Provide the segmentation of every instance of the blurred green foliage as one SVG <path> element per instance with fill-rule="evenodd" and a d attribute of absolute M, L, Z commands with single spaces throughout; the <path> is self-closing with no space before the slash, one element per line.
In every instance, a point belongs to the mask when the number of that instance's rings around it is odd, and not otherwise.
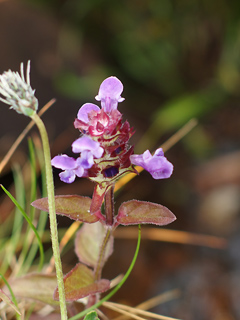
<path fill-rule="evenodd" d="M 125 94 L 131 107 L 130 114 L 137 113 L 137 117 L 151 125 L 144 137 L 142 145 L 139 149 L 144 149 L 149 142 L 155 148 L 160 136 L 168 131 L 173 132 L 185 123 L 189 118 L 203 116 L 207 114 L 215 108 L 220 108 L 230 96 L 239 95 L 240 75 L 240 32 L 239 23 L 240 2 L 236 0 L 232 1 L 222 0 L 160 0 L 123 0 L 119 1 L 105 0 L 36 0 L 30 2 L 50 9 L 61 21 L 58 52 L 63 62 L 55 76 L 55 87 L 69 97 L 85 100 L 95 94 L 100 82 L 106 77 L 113 74 L 119 77 L 125 85 Z M 206 141 L 206 137 L 201 140 Z"/>

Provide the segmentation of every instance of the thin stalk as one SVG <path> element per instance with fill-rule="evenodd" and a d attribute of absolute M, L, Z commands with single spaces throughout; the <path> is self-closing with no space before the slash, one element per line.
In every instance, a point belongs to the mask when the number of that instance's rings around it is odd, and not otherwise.
<path fill-rule="evenodd" d="M 30 139 L 28 140 L 31 170 L 31 186 L 30 191 L 31 189 L 30 198 L 30 203 L 31 203 L 36 199 L 37 189 L 37 179 L 36 158 L 36 154 L 34 145 L 32 140 Z M 22 267 L 22 268 L 21 272 L 26 274 L 33 263 L 33 261 L 36 255 L 38 247 L 36 243 L 32 243 L 30 249 Z M 40 214 L 38 221 L 37 227 L 36 227 L 38 232 L 41 239 L 44 231 L 48 216 L 45 214 Z M 35 215 L 35 209 L 32 205 L 30 208 L 30 217 L 33 222 Z M 32 241 L 29 235 L 27 238 L 27 242 L 29 245 Z M 41 266 L 39 263 L 38 270 L 39 271 L 41 271 Z"/>
<path fill-rule="evenodd" d="M 35 122 L 39 130 L 41 136 L 43 148 L 45 164 L 46 176 L 47 187 L 48 201 L 49 212 L 50 228 L 52 244 L 53 254 L 54 255 L 56 272 L 58 287 L 60 308 L 61 316 L 61 320 L 67 320 L 67 313 L 65 296 L 62 267 L 59 248 L 58 235 L 56 213 L 55 209 L 54 188 L 53 177 L 51 163 L 51 159 L 49 143 L 47 132 L 44 124 L 39 116 L 35 112 L 31 117 Z"/>
<path fill-rule="evenodd" d="M 15 257 L 17 247 L 19 243 L 21 236 L 21 232 L 23 224 L 23 216 L 19 215 L 19 211 L 16 207 L 14 217 L 12 230 L 10 239 L 7 241 L 5 245 L 0 247 L 5 249 L 5 256 L 2 260 L 1 271 L 2 274 L 6 274 L 5 273 L 11 264 L 11 263 Z M 22 204 L 24 203 L 24 199 L 23 188 L 22 189 L 23 183 L 23 179 L 19 166 L 15 165 L 13 169 L 13 173 L 14 181 L 16 196 L 21 203 Z"/>
<path fill-rule="evenodd" d="M 111 235 L 111 228 L 108 228 L 102 244 L 98 259 L 95 270 L 94 275 L 94 279 L 95 281 L 100 280 L 103 266 L 104 262 L 104 256 L 107 245 Z"/>
<path fill-rule="evenodd" d="M 94 272 L 94 279 L 95 281 L 100 280 L 103 266 L 104 264 L 104 256 L 107 245 L 111 235 L 111 227 L 113 223 L 114 209 L 114 193 L 113 195 L 114 186 L 110 186 L 105 195 L 104 204 L 105 207 L 106 223 L 109 226 L 103 239 L 99 254 L 97 263 Z"/>
<path fill-rule="evenodd" d="M 27 273 L 32 264 L 37 252 L 38 246 L 36 243 L 33 243 L 31 247 L 27 257 L 24 263 L 23 270 L 22 268 L 22 273 Z M 40 237 L 42 239 L 47 220 L 47 215 L 45 214 L 40 214 L 37 227 L 37 230 Z M 42 267 L 40 263 L 39 262 L 38 271 L 41 271 Z"/>
<path fill-rule="evenodd" d="M 89 308 L 74 316 L 69 319 L 70 320 L 75 320 L 79 319 L 84 316 L 89 312 L 96 309 L 102 305 L 103 303 L 104 302 L 110 299 L 121 287 L 125 282 L 130 274 L 135 264 L 138 254 L 140 248 L 141 236 L 141 225 L 138 225 L 138 240 L 137 245 L 134 256 L 130 265 L 130 266 L 127 271 L 123 278 L 117 286 L 107 295 L 95 304 Z"/>
<path fill-rule="evenodd" d="M 104 204 L 105 208 L 106 222 L 107 225 L 111 226 L 113 225 L 114 207 L 114 185 L 113 185 L 109 187 L 105 195 Z"/>
<path fill-rule="evenodd" d="M 21 253 L 18 259 L 18 268 L 16 268 L 15 273 L 15 274 L 19 276 L 19 275 L 24 273 L 24 266 L 26 263 L 26 259 L 30 257 L 29 256 L 28 251 L 29 253 L 30 248 L 32 248 L 32 242 L 34 238 L 29 225 L 28 225 L 26 230 L 24 234 L 25 234 L 25 237 L 22 248 Z M 28 143 L 30 160 L 29 163 L 31 175 L 30 194 L 30 203 L 34 201 L 36 198 L 37 183 L 36 170 L 36 164 L 34 150 L 32 140 L 28 139 Z M 34 218 L 35 208 L 31 206 L 30 208 L 30 212 L 29 217 L 32 223 L 34 223 Z M 22 190 L 24 190 L 24 188 L 22 188 L 23 184 L 23 183 L 20 185 Z M 42 266 L 39 263 L 39 268 L 38 272 Z M 36 251 L 37 253 L 37 245 L 35 245 Z M 31 265 L 30 263 L 29 268 Z"/>

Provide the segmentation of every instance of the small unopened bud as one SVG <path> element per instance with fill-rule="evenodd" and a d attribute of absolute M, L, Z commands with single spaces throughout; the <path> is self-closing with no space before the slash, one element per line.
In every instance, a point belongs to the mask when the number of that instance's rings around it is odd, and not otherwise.
<path fill-rule="evenodd" d="M 28 61 L 26 73 L 26 81 L 24 76 L 23 63 L 21 63 L 20 73 L 9 70 L 0 75 L 0 93 L 4 98 L 0 98 L 1 101 L 5 103 L 10 105 L 10 108 L 14 109 L 19 113 L 27 116 L 31 116 L 37 111 L 38 107 L 38 101 L 35 96 L 35 90 L 32 89 L 30 85 L 30 61 Z"/>

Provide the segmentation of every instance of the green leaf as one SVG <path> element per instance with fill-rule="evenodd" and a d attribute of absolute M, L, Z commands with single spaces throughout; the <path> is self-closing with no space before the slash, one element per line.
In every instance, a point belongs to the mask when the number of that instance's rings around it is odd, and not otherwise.
<path fill-rule="evenodd" d="M 95 215 L 90 214 L 90 211 L 91 199 L 92 198 L 75 195 L 58 195 L 60 196 L 55 196 L 55 202 L 56 212 L 57 214 L 66 216 L 74 220 L 90 223 L 94 223 L 100 219 Z M 48 198 L 42 198 L 35 200 L 32 204 L 32 206 L 41 210 L 49 212 L 48 211 Z"/>
<path fill-rule="evenodd" d="M 89 295 L 98 293 L 106 291 L 110 288 L 110 280 L 102 279 L 98 281 L 94 281 L 93 271 L 86 266 L 79 263 L 64 277 L 65 297 L 67 301 L 75 301 Z M 58 288 L 55 289 L 54 296 L 55 300 L 59 299 Z"/>
<path fill-rule="evenodd" d="M 96 311 L 92 311 L 88 313 L 84 318 L 84 320 L 100 320 L 98 316 Z"/>
<path fill-rule="evenodd" d="M 76 236 L 75 245 L 75 251 L 80 261 L 85 264 L 94 268 L 98 260 L 100 251 L 101 249 L 101 245 L 107 232 L 107 228 L 99 222 L 92 224 L 84 224 L 78 232 Z M 112 254 L 113 250 L 113 238 L 111 235 L 109 240 L 108 238 L 108 243 L 105 250 L 104 255 L 102 259 L 102 263 L 105 263 L 108 257 Z"/>
<path fill-rule="evenodd" d="M 159 204 L 149 202 L 134 200 L 130 200 L 132 201 L 125 202 L 120 206 L 117 217 L 117 224 L 127 225 L 142 224 L 153 224 L 161 226 L 166 225 L 172 222 L 176 219 L 175 215 L 167 208 Z"/>
<path fill-rule="evenodd" d="M 33 273 L 25 276 L 14 279 L 10 282 L 11 288 L 17 298 L 38 301 L 51 305 L 59 305 L 59 303 L 53 299 L 53 294 L 56 287 L 57 283 L 56 275 L 49 275 L 37 273 Z"/>

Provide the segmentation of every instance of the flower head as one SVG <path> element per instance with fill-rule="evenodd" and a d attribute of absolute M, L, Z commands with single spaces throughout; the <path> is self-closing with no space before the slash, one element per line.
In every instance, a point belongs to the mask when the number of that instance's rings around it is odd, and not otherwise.
<path fill-rule="evenodd" d="M 27 116 L 31 116 L 37 111 L 38 107 L 38 101 L 35 96 L 35 90 L 32 89 L 30 83 L 30 61 L 28 61 L 26 75 L 26 80 L 25 80 L 23 68 L 23 63 L 21 63 L 21 68 L 20 75 L 18 72 L 14 72 L 10 70 L 0 75 L 0 94 L 5 98 L 0 98 L 1 101 L 11 106 L 9 107 L 15 109 L 18 113 L 23 114 Z"/>
<path fill-rule="evenodd" d="M 143 154 L 139 155 L 131 155 L 130 158 L 132 164 L 141 166 L 142 167 L 150 173 L 154 179 L 162 179 L 169 178 L 171 175 L 173 171 L 173 165 L 164 157 L 164 153 L 161 147 L 155 151 L 153 157 L 149 150 L 146 150 Z"/>
<path fill-rule="evenodd" d="M 129 146 L 129 140 L 133 134 L 133 130 L 127 121 L 122 122 L 122 114 L 117 110 L 118 102 L 125 100 L 121 96 L 123 89 L 122 83 L 115 77 L 109 77 L 103 81 L 100 87 L 96 100 L 101 101 L 101 107 L 91 103 L 85 103 L 78 111 L 77 118 L 74 122 L 74 126 L 81 132 L 82 136 L 72 143 L 72 151 L 80 154 L 76 160 L 65 155 L 55 157 L 52 161 L 52 165 L 65 171 L 60 174 L 61 180 L 68 183 L 73 182 L 76 176 L 84 176 L 95 182 L 96 186 L 90 211 L 93 213 L 100 209 L 105 193 L 110 186 L 112 186 L 119 177 L 129 172 L 137 172 L 132 165 L 140 165 L 150 173 L 154 179 L 162 179 L 170 177 L 173 170 L 173 166 L 164 156 L 162 149 L 157 149 L 153 156 L 148 149 L 141 155 L 133 155 L 134 150 L 133 146 Z"/>

